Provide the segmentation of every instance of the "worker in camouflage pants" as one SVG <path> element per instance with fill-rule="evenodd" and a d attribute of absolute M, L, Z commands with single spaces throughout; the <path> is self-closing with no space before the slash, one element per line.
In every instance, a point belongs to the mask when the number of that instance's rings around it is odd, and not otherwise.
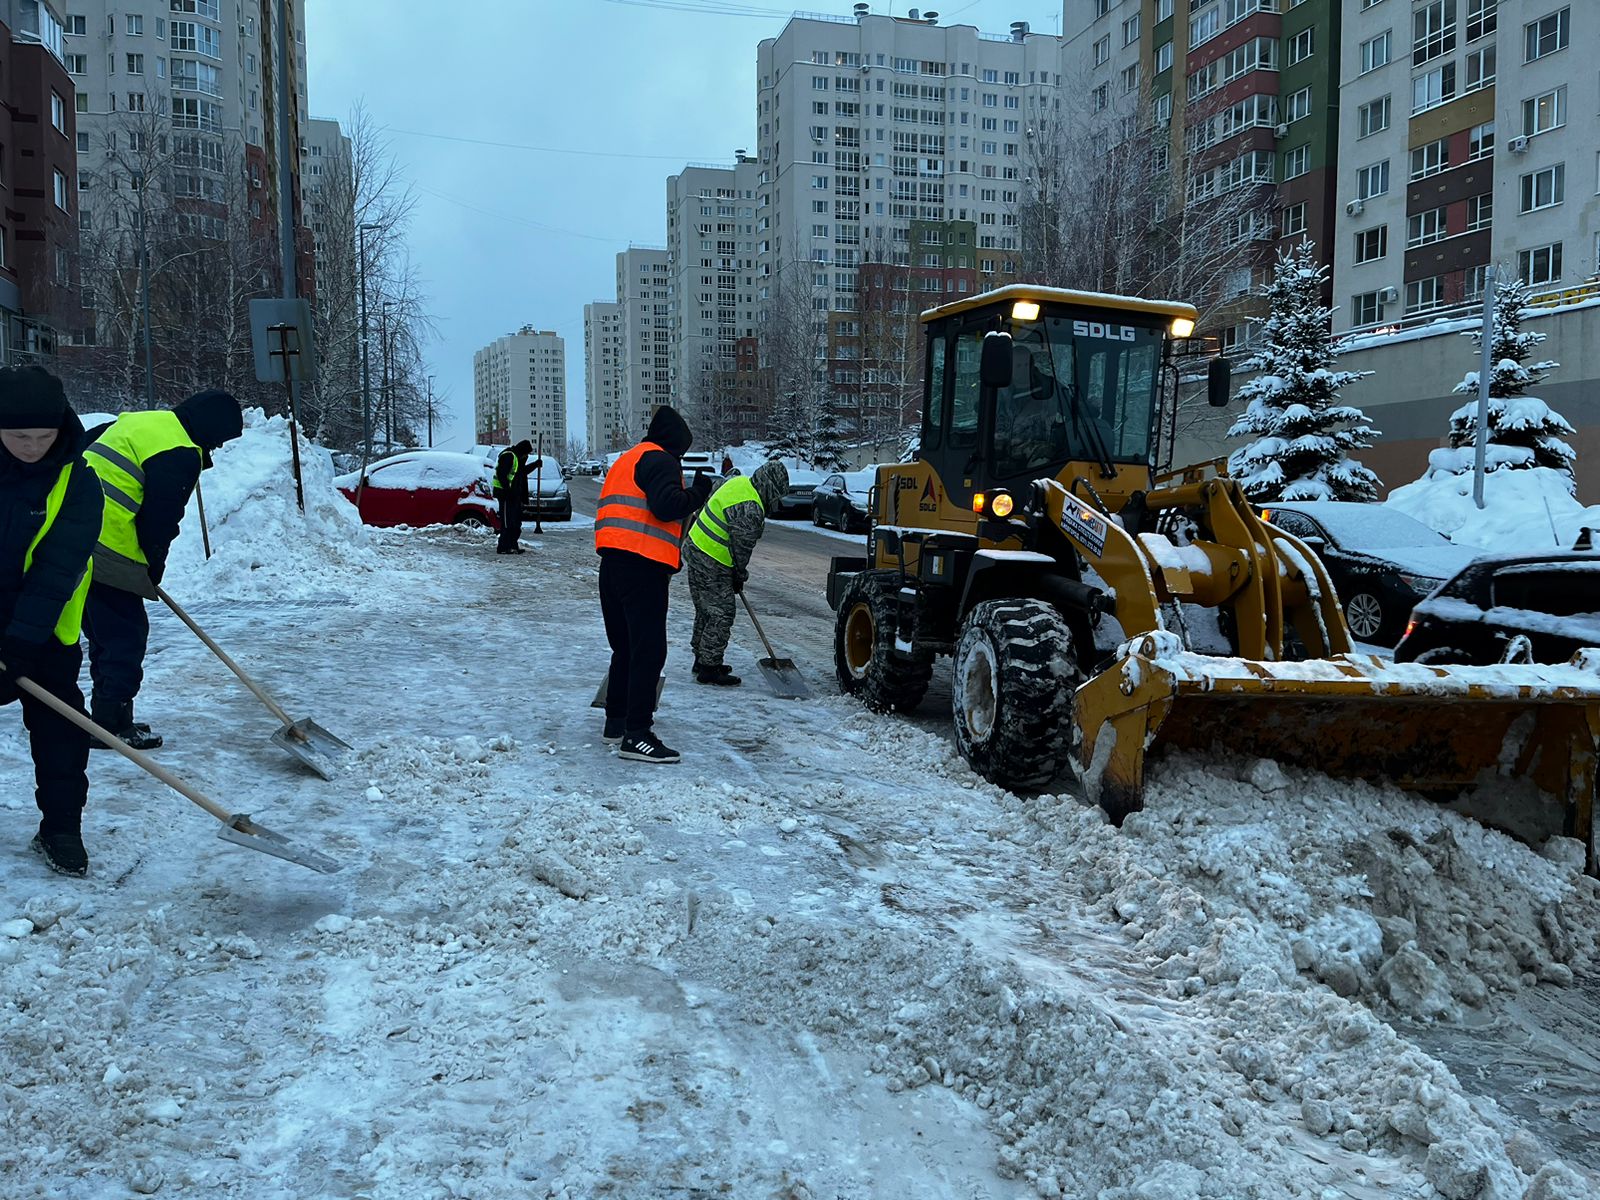
<path fill-rule="evenodd" d="M 748 564 L 754 548 L 764 532 L 766 514 L 789 489 L 788 472 L 781 462 L 768 462 L 748 477 L 737 476 L 724 482 L 714 493 L 691 525 L 683 552 L 695 613 L 692 641 L 695 678 L 698 683 L 720 686 L 737 686 L 742 682 L 723 661 L 735 617 L 735 598 L 748 578 Z"/>

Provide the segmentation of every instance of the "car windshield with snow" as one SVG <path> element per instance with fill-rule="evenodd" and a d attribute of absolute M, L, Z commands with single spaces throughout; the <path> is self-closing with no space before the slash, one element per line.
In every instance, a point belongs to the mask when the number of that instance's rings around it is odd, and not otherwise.
<path fill-rule="evenodd" d="M 1398 639 L 1415 604 L 1474 559 L 1479 552 L 1453 543 L 1417 520 L 1379 504 L 1330 501 L 1303 501 L 1272 504 L 1265 511 L 1269 522 L 1308 543 L 1326 565 L 1353 635 L 1364 642 L 1390 647 Z"/>

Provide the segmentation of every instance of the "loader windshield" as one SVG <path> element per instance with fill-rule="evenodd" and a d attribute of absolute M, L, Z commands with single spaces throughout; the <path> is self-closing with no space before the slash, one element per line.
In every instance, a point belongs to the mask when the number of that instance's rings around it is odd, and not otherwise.
<path fill-rule="evenodd" d="M 1013 384 L 997 393 L 993 456 L 996 472 L 1002 477 L 1037 474 L 1040 469 L 1074 461 L 1148 463 L 1163 331 L 1117 323 L 1048 315 L 1013 330 Z"/>

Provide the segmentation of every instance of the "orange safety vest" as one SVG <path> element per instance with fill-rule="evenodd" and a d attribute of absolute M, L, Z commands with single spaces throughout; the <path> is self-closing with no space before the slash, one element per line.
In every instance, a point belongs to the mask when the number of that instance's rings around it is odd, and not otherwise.
<path fill-rule="evenodd" d="M 681 566 L 681 547 L 684 521 L 662 521 L 650 511 L 645 494 L 635 480 L 635 468 L 644 454 L 664 449 L 648 441 L 637 445 L 619 457 L 607 473 L 599 500 L 595 523 L 596 552 L 609 549 L 623 550 L 666 565 L 676 572 Z"/>

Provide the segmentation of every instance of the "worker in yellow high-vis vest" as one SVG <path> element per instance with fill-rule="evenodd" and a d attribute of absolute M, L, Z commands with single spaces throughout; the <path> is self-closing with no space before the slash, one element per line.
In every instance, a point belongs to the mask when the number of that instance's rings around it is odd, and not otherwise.
<path fill-rule="evenodd" d="M 81 713 L 84 702 L 77 683 L 82 660 L 79 635 L 93 549 L 101 531 L 103 500 L 97 479 L 78 452 L 84 429 L 66 400 L 60 380 L 38 366 L 0 369 L 0 665 L 0 705 L 19 700 L 34 762 L 37 805 L 42 816 L 33 844 L 54 871 L 84 876 L 88 862 L 79 827 L 87 795 L 88 734 L 19 687 L 18 680 L 25 678 Z"/>
<path fill-rule="evenodd" d="M 723 661 L 735 618 L 735 597 L 744 586 L 753 549 L 764 532 L 766 516 L 789 489 L 788 471 L 780 461 L 764 463 L 750 477 L 736 476 L 718 487 L 691 525 L 683 554 L 695 610 L 692 640 L 694 679 L 701 684 L 736 687 L 742 682 Z"/>
<path fill-rule="evenodd" d="M 84 457 L 99 477 L 105 492 L 105 524 L 94 554 L 95 570 L 85 612 L 84 630 L 88 641 L 94 719 L 135 749 L 153 749 L 163 742 L 146 724 L 134 721 L 133 702 L 142 684 L 149 629 L 145 600 L 155 598 L 170 548 L 203 468 L 211 466 L 211 453 L 243 432 L 242 411 L 235 397 L 222 390 L 207 390 L 187 398 L 171 410 L 128 412 L 88 433 Z"/>

